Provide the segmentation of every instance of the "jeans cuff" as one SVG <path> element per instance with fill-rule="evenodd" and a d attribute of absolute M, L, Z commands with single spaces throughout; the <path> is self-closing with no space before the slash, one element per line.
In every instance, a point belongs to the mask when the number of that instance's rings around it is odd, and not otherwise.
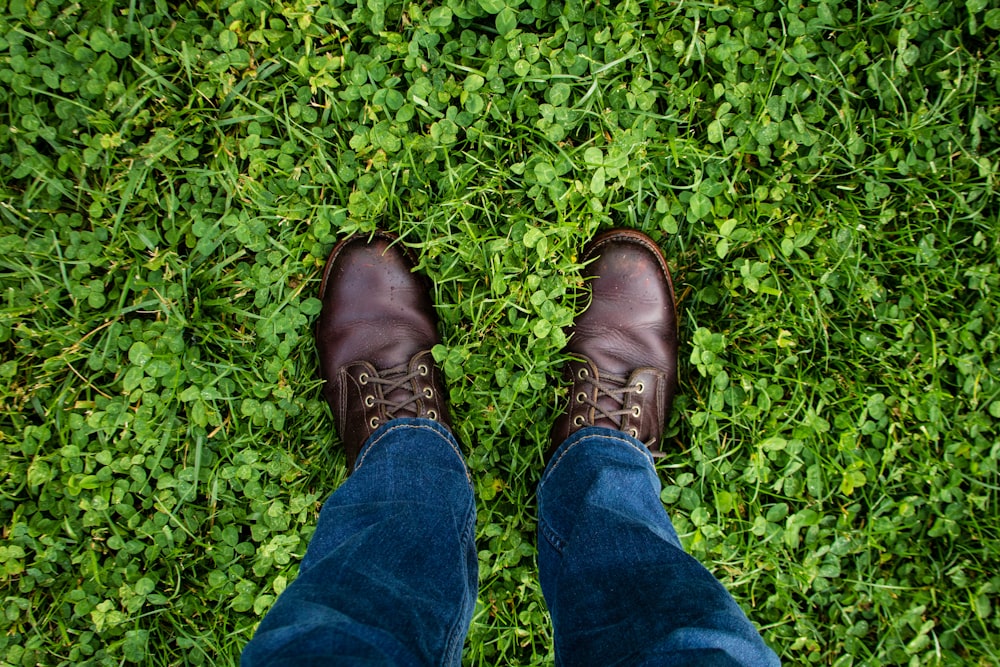
<path fill-rule="evenodd" d="M 646 459 L 651 467 L 655 458 L 644 443 L 620 430 L 603 427 L 592 426 L 583 428 L 578 431 L 565 440 L 555 451 L 546 467 L 539 484 L 544 484 L 549 476 L 557 469 L 563 457 L 567 455 L 570 451 L 583 441 L 588 439 L 608 442 L 614 446 L 624 446 L 634 451 Z"/>
<path fill-rule="evenodd" d="M 396 436 L 415 435 L 419 433 L 425 435 L 429 432 L 434 436 L 439 437 L 456 455 L 464 468 L 466 468 L 465 459 L 458 442 L 449 428 L 434 420 L 423 418 L 397 418 L 384 423 L 376 429 L 360 449 L 354 468 L 355 472 L 362 466 L 367 456 L 386 442 L 394 440 Z"/>

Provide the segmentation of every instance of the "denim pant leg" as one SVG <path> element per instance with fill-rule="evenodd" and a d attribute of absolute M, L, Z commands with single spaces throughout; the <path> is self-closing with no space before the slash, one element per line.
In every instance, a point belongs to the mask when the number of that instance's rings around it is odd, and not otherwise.
<path fill-rule="evenodd" d="M 452 435 L 437 423 L 424 419 L 401 419 L 388 422 L 377 430 L 361 450 L 354 473 L 327 499 L 297 576 L 266 615 L 242 655 L 242 667 L 266 665 L 458 665 L 476 599 L 478 564 L 474 541 L 475 508 L 472 487 L 460 448 Z"/>
<path fill-rule="evenodd" d="M 695 559 L 684 552 L 659 497 L 661 486 L 646 446 L 618 431 L 590 426 L 576 433 L 560 446 L 552 458 L 539 485 L 539 569 L 541 586 L 553 620 L 557 665 L 661 665 L 776 666 L 780 662 L 721 583 Z"/>

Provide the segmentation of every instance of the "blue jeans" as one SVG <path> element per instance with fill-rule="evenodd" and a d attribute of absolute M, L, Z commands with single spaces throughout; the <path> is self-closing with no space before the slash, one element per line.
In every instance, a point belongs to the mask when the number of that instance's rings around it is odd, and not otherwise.
<path fill-rule="evenodd" d="M 477 595 L 477 558 L 474 540 L 475 508 L 472 485 L 458 444 L 447 429 L 426 419 L 398 419 L 379 427 L 362 449 L 352 476 L 327 500 L 296 580 L 281 594 L 242 653 L 242 665 L 458 665 Z M 723 586 L 697 561 L 685 553 L 659 499 L 660 485 L 649 452 L 641 443 L 620 432 L 602 428 L 585 428 L 566 440 L 554 454 L 539 485 L 538 565 L 541 584 L 553 621 L 557 665 L 651 665 L 776 666 L 780 662 Z"/>

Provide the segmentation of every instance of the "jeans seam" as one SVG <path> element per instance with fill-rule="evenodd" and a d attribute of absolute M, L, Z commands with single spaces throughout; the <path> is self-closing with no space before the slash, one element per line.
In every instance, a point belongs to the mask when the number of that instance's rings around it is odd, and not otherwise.
<path fill-rule="evenodd" d="M 464 619 L 464 609 L 460 608 L 446 639 L 445 649 L 442 664 L 447 665 L 451 664 L 450 660 L 456 653 L 460 663 L 460 656 L 461 648 L 464 644 L 467 633 L 467 629 L 461 626 Z M 460 542 L 463 554 L 469 543 L 470 536 L 474 541 L 475 521 L 475 502 L 473 501 L 466 513 L 464 524 L 465 528 Z"/>
<path fill-rule="evenodd" d="M 566 542 L 553 530 L 548 525 L 546 522 L 542 521 L 539 524 L 539 528 L 542 535 L 554 550 L 561 555 Z"/>
<path fill-rule="evenodd" d="M 453 440 L 453 436 L 449 437 L 433 427 L 419 424 L 408 424 L 390 425 L 384 430 L 372 441 L 362 448 L 362 452 L 355 465 L 354 470 L 360 469 L 368 455 L 375 446 L 391 433 L 400 429 L 413 429 L 429 431 L 443 440 L 453 451 L 460 459 L 467 482 L 472 486 L 471 477 L 468 468 L 465 464 L 464 457 L 457 445 Z"/>

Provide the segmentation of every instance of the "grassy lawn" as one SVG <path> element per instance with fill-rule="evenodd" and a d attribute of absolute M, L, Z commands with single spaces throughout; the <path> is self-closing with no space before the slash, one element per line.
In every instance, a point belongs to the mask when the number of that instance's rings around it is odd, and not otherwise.
<path fill-rule="evenodd" d="M 345 477 L 344 460 L 319 390 L 311 329 L 322 262 L 338 237 L 380 227 L 400 233 L 434 281 L 445 341 L 435 352 L 448 377 L 457 434 L 465 445 L 479 500 L 480 599 L 465 652 L 468 664 L 552 664 L 551 628 L 536 576 L 534 491 L 560 396 L 558 370 L 580 269 L 576 254 L 598 230 L 617 225 L 642 229 L 659 241 L 675 271 L 682 325 L 682 382 L 661 465 L 662 497 L 688 549 L 723 580 L 788 665 L 996 665 L 1000 660 L 1000 258 L 1000 4 L 997 0 L 749 1 L 441 0 L 432 4 L 369 0 L 221 0 L 217 2 L 0 0 L 0 665 L 233 665 L 258 621 L 295 574 L 323 500 Z"/>

